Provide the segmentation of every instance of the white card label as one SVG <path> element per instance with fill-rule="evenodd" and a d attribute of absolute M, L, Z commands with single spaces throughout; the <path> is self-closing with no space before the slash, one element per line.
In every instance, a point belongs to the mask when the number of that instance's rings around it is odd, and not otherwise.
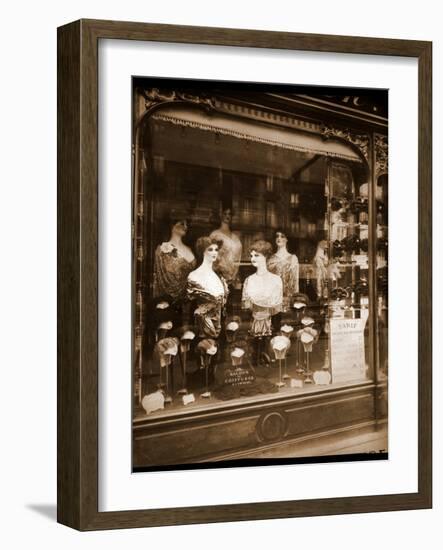
<path fill-rule="evenodd" d="M 182 400 L 183 400 L 183 404 L 186 405 L 190 403 L 195 402 L 195 398 L 193 393 L 189 394 L 183 395 Z"/>
<path fill-rule="evenodd" d="M 290 381 L 290 387 L 295 387 L 302 388 L 303 386 L 303 380 L 302 380 L 291 378 Z"/>

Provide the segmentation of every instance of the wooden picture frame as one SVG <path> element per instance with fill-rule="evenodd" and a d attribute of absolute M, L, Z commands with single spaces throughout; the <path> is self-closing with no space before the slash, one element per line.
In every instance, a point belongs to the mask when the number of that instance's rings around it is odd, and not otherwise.
<path fill-rule="evenodd" d="M 430 42 L 402 40 L 199 27 L 92 20 L 80 20 L 58 28 L 58 522 L 80 530 L 91 530 L 278 518 L 428 508 L 432 507 L 432 304 L 432 80 L 432 46 Z M 287 501 L 106 512 L 98 512 L 98 216 L 98 43 L 99 39 L 115 39 L 294 50 L 412 57 L 418 59 L 419 75 L 418 165 L 419 265 L 418 424 L 418 491 L 413 493 Z"/>

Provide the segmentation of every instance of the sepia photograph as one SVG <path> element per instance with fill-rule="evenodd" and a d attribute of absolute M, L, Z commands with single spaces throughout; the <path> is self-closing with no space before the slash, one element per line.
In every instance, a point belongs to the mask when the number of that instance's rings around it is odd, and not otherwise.
<path fill-rule="evenodd" d="M 249 466 L 354 460 L 387 460 L 388 450 L 388 90 L 168 79 L 132 77 L 132 336 L 132 387 L 133 391 L 132 446 L 133 471 Z"/>

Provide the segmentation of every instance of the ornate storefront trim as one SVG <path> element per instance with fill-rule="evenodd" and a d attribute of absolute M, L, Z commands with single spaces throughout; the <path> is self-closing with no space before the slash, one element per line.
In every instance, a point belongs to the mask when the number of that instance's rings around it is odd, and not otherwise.
<path fill-rule="evenodd" d="M 208 109 L 215 109 L 215 101 L 213 98 L 181 92 L 173 90 L 169 91 L 161 91 L 157 88 L 153 88 L 151 89 L 143 89 L 142 93 L 145 99 L 145 106 L 147 111 L 155 105 L 163 103 L 178 102 L 184 102 L 201 106 Z"/>
<path fill-rule="evenodd" d="M 324 125 L 322 128 L 322 135 L 324 139 L 338 138 L 348 142 L 358 148 L 365 159 L 369 164 L 369 136 L 366 134 L 359 134 L 355 133 L 348 129 L 337 128 L 335 127 Z"/>
<path fill-rule="evenodd" d="M 146 111 L 142 114 L 141 119 L 152 109 L 163 104 L 184 103 L 195 106 L 199 106 L 207 112 L 214 112 L 242 117 L 259 122 L 271 124 L 321 135 L 325 140 L 337 138 L 351 144 L 358 149 L 365 160 L 369 163 L 369 148 L 370 140 L 368 135 L 363 133 L 356 133 L 348 129 L 339 128 L 310 121 L 298 119 L 289 115 L 258 108 L 250 105 L 240 105 L 219 99 L 211 96 L 191 94 L 174 90 L 161 90 L 157 88 L 144 89 L 140 90 L 145 102 Z M 376 134 L 376 145 L 379 149 L 379 176 L 387 172 L 387 138 L 381 134 Z M 182 121 L 182 125 L 197 127 L 203 130 L 208 130 L 227 135 L 231 135 L 244 139 L 248 139 L 248 137 L 223 129 L 193 123 L 188 121 Z M 260 142 L 274 146 L 286 146 L 263 138 Z M 318 154 L 324 154 L 324 152 L 307 149 L 304 151 Z M 177 120 L 172 117 L 168 121 L 177 124 Z M 305 149 L 296 147 L 296 150 L 302 151 Z M 161 115 L 166 121 L 167 115 Z M 257 138 L 250 141 L 259 141 Z"/>
<path fill-rule="evenodd" d="M 374 133 L 375 159 L 375 172 L 376 179 L 379 177 L 388 173 L 388 136 L 381 134 Z"/>
<path fill-rule="evenodd" d="M 273 112 L 253 106 L 236 104 L 213 97 L 201 95 L 193 95 L 171 90 L 161 91 L 157 88 L 139 90 L 144 97 L 146 110 L 142 117 L 152 108 L 158 105 L 176 103 L 188 103 L 188 104 L 201 107 L 208 111 L 212 110 L 219 113 L 248 119 L 263 123 L 273 124 L 283 127 L 301 130 L 308 132 L 320 134 L 322 126 L 318 123 L 306 120 L 299 119 L 287 114 Z"/>
<path fill-rule="evenodd" d="M 160 114 L 154 114 L 152 118 L 157 121 L 167 122 L 178 126 L 194 128 L 204 131 L 208 131 L 216 134 L 230 136 L 250 142 L 258 143 L 274 147 L 306 153 L 313 155 L 322 155 L 355 161 L 356 157 L 351 154 L 347 155 L 343 153 L 337 153 L 323 149 L 318 149 L 311 147 L 305 147 L 299 144 L 295 145 L 276 140 L 257 136 L 251 134 L 200 122 L 187 120 L 174 116 L 170 116 L 166 114 L 158 113 Z"/>

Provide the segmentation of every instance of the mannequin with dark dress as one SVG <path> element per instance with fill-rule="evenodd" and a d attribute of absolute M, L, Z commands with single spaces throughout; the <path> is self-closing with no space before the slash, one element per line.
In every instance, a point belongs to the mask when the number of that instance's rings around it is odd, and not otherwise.
<path fill-rule="evenodd" d="M 187 280 L 187 296 L 196 306 L 194 310 L 194 319 L 200 341 L 197 347 L 204 341 L 214 342 L 214 346 L 218 352 L 217 340 L 220 336 L 222 325 L 221 321 L 223 309 L 226 303 L 228 292 L 228 288 L 224 279 L 215 273 L 213 267 L 218 255 L 219 248 L 217 243 L 209 237 L 200 237 L 196 243 L 196 251 L 198 259 L 201 260 L 200 266 L 189 274 Z M 211 362 L 207 356 L 209 363 L 205 364 L 207 369 L 206 376 L 206 396 L 210 395 L 207 385 L 213 381 L 216 360 Z"/>
<path fill-rule="evenodd" d="M 255 273 L 246 278 L 243 288 L 242 299 L 242 308 L 252 310 L 252 321 L 249 333 L 256 342 L 256 364 L 259 365 L 262 359 L 262 355 L 266 353 L 267 341 L 272 334 L 272 316 L 282 311 L 283 293 L 283 286 L 281 277 L 270 272 L 267 267 L 267 261 L 272 253 L 272 245 L 268 242 L 260 240 L 252 244 L 250 248 L 250 252 L 251 264 L 257 269 Z"/>
<path fill-rule="evenodd" d="M 176 302 L 184 299 L 186 295 L 187 276 L 196 266 L 196 262 L 195 257 L 192 251 L 182 240 L 186 234 L 188 227 L 185 219 L 172 219 L 170 224 L 171 230 L 169 240 L 164 242 L 158 246 L 155 252 L 154 271 L 154 297 L 165 295 L 171 297 L 172 301 Z"/>
<path fill-rule="evenodd" d="M 172 320 L 175 326 L 178 327 L 189 323 L 190 318 L 189 304 L 186 299 L 187 276 L 196 266 L 196 259 L 191 249 L 183 241 L 188 229 L 187 222 L 184 218 L 178 219 L 173 217 L 170 221 L 170 235 L 169 240 L 158 245 L 155 252 L 154 267 L 153 293 L 154 298 L 166 296 L 171 305 Z"/>
<path fill-rule="evenodd" d="M 187 294 L 189 299 L 193 300 L 197 303 L 197 307 L 194 311 L 194 317 L 198 331 L 198 336 L 202 338 L 218 338 L 221 331 L 221 320 L 222 308 L 224 307 L 228 293 L 227 285 L 223 278 L 216 274 L 213 267 L 218 255 L 219 248 L 217 243 L 212 239 L 208 237 L 200 237 L 196 243 L 196 251 L 198 256 L 202 260 L 200 266 L 189 274 L 187 278 Z"/>

